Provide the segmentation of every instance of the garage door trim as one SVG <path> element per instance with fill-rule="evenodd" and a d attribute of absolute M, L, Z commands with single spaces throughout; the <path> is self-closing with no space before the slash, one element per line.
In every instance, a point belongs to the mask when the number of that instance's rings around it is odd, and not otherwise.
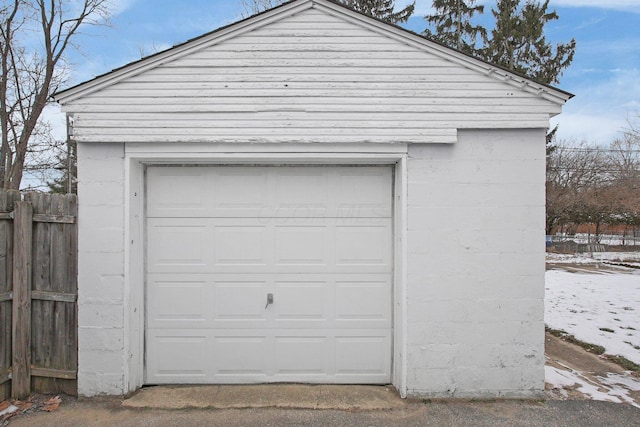
<path fill-rule="evenodd" d="M 124 286 L 125 304 L 124 345 L 126 354 L 124 384 L 125 389 L 133 392 L 144 384 L 144 285 L 145 272 L 144 267 L 145 256 L 144 239 L 144 203 L 145 167 L 155 165 L 177 165 L 196 164 L 219 165 L 229 164 L 280 165 L 319 164 L 328 165 L 395 165 L 394 169 L 393 258 L 393 326 L 392 383 L 403 397 L 407 392 L 406 333 L 407 327 L 406 314 L 407 192 L 407 162 L 406 145 L 386 146 L 346 145 L 332 152 L 332 147 L 301 144 L 283 147 L 265 146 L 262 153 L 229 153 L 229 147 L 208 147 L 205 151 L 197 144 L 185 145 L 179 155 L 169 149 L 165 152 L 145 151 L 143 143 L 135 146 L 125 154 L 125 239 L 128 243 L 125 253 L 125 269 Z"/>

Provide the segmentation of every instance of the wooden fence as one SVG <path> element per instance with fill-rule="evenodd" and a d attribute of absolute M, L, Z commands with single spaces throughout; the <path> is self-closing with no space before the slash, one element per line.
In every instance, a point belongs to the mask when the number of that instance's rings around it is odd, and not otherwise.
<path fill-rule="evenodd" d="M 32 392 L 77 394 L 77 199 L 75 195 L 54 195 L 39 193 L 27 193 L 23 195 L 16 191 L 0 191 L 0 401 L 9 397 L 24 398 Z"/>

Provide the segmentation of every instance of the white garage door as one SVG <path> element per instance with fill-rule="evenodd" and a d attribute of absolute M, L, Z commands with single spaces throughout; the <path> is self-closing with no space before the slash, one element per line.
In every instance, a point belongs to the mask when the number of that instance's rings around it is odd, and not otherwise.
<path fill-rule="evenodd" d="M 146 383 L 244 383 L 269 382 L 356 383 L 390 383 L 392 328 L 392 167 L 305 166 L 301 167 L 214 166 L 168 167 L 156 166 L 147 169 Z"/>

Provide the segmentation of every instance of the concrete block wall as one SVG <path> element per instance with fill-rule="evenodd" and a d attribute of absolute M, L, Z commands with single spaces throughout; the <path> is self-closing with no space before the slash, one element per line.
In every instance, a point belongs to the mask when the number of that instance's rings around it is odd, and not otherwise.
<path fill-rule="evenodd" d="M 533 397 L 540 395 L 544 388 L 544 220 L 545 198 L 545 129 L 519 130 L 460 130 L 458 143 L 447 145 L 410 145 L 408 165 L 408 247 L 407 262 L 408 376 L 408 395 L 433 397 Z"/>
<path fill-rule="evenodd" d="M 545 130 L 467 130 L 459 132 L 459 143 L 409 145 L 407 169 L 408 206 L 407 261 L 407 395 L 431 397 L 535 397 L 542 393 L 544 386 L 544 334 L 543 311 L 544 283 L 544 222 Z M 78 146 L 79 169 L 79 394 L 86 396 L 105 394 L 120 395 L 125 392 L 125 270 L 124 247 L 125 218 L 124 143 L 83 143 Z"/>
<path fill-rule="evenodd" d="M 96 144 L 78 144 L 78 196 L 79 205 L 78 234 L 79 258 L 78 275 L 79 289 L 78 293 L 79 353 L 78 391 L 81 396 L 92 396 L 100 394 L 122 395 L 124 385 L 124 195 L 124 143 L 100 143 Z"/>

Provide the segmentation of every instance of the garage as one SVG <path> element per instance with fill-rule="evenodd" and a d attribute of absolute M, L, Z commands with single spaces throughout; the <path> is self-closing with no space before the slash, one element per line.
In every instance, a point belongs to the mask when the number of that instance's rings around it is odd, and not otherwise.
<path fill-rule="evenodd" d="M 218 29 L 55 94 L 69 120 L 70 138 L 77 143 L 78 187 L 78 393 L 83 396 L 128 394 L 147 384 L 226 384 L 287 382 L 392 384 L 404 398 L 538 398 L 544 394 L 544 244 L 546 136 L 550 118 L 560 113 L 571 94 L 531 80 L 328 0 L 296 0 Z"/>
<path fill-rule="evenodd" d="M 146 227 L 147 253 L 146 296 L 145 383 L 150 384 L 290 382 L 387 384 L 391 381 L 392 349 L 392 283 L 393 261 L 392 196 L 393 168 L 389 166 L 148 166 L 146 173 Z"/>

